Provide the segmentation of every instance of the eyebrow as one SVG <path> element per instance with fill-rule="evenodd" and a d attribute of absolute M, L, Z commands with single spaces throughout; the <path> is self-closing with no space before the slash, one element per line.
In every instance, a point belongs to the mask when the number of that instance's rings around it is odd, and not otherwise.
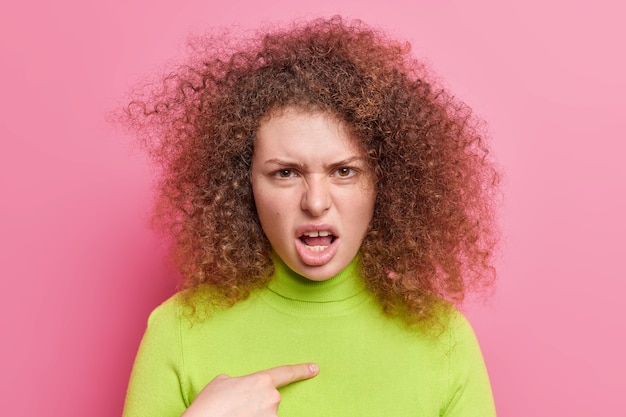
<path fill-rule="evenodd" d="M 338 161 L 325 166 L 327 169 L 340 167 L 352 164 L 357 161 L 362 162 L 366 159 L 360 156 L 353 156 L 342 160 Z M 279 159 L 280 158 L 273 158 L 265 161 L 266 164 L 270 163 L 271 164 L 275 164 L 281 166 L 302 168 L 306 167 L 302 164 Z"/>

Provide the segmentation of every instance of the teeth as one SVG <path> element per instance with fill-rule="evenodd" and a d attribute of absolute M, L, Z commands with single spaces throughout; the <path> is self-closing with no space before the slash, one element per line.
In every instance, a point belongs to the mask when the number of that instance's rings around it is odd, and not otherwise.
<path fill-rule="evenodd" d="M 325 250 L 329 246 L 307 246 L 309 250 L 310 250 L 314 252 L 320 252 Z"/>
<path fill-rule="evenodd" d="M 328 231 L 310 231 L 312 232 L 308 232 L 304 233 L 305 236 L 312 237 L 319 237 L 317 236 L 325 237 L 330 235 L 331 233 Z"/>

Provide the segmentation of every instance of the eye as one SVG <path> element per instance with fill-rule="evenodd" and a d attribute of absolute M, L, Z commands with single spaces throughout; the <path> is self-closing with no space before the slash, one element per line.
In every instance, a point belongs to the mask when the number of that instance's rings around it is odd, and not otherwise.
<path fill-rule="evenodd" d="M 355 169 L 347 167 L 343 167 L 339 168 L 335 171 L 337 176 L 340 177 L 347 178 L 352 176 L 356 173 Z"/>
<path fill-rule="evenodd" d="M 289 169 L 282 169 L 280 170 L 275 172 L 274 175 L 275 176 L 281 178 L 290 178 L 296 176 L 296 174 L 293 170 Z"/>

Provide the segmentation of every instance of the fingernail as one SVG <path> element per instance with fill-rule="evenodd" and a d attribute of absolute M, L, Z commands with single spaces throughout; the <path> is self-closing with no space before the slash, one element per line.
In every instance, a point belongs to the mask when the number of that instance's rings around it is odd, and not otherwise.
<path fill-rule="evenodd" d="M 316 374 L 319 370 L 319 366 L 316 364 L 311 364 L 309 365 L 310 371 L 314 374 Z"/>

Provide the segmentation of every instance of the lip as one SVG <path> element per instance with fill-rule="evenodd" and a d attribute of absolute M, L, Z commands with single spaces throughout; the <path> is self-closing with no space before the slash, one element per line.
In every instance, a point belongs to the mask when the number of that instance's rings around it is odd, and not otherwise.
<path fill-rule="evenodd" d="M 329 224 L 309 224 L 300 226 L 296 229 L 295 236 L 298 240 L 302 235 L 306 233 L 324 231 L 329 231 L 337 240 L 339 237 L 338 232 L 335 227 Z"/>
<path fill-rule="evenodd" d="M 324 265 L 331 261 L 336 254 L 339 246 L 340 239 L 336 228 L 329 224 L 309 224 L 300 226 L 296 229 L 295 244 L 298 255 L 303 263 L 310 266 L 319 266 Z M 332 243 L 322 251 L 312 251 L 306 246 L 300 238 L 303 234 L 313 232 L 318 232 L 321 231 L 328 231 L 335 237 Z"/>

